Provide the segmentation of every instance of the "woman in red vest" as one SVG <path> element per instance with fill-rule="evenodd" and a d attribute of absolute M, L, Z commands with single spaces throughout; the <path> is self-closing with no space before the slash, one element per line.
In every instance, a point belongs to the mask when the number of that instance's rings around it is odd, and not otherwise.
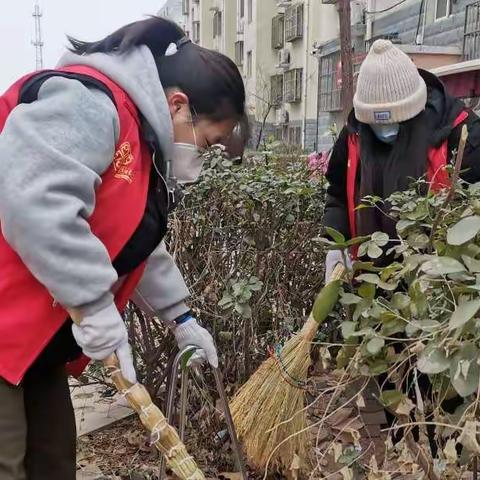
<path fill-rule="evenodd" d="M 371 195 L 386 199 L 394 192 L 404 190 L 412 179 L 419 178 L 425 174 L 436 188 L 443 186 L 448 179 L 443 167 L 451 160 L 453 150 L 457 147 L 462 126 L 466 123 L 470 132 L 463 162 L 465 170 L 463 177 L 466 181 L 475 182 L 480 179 L 480 126 L 478 117 L 468 110 L 461 101 L 449 95 L 437 77 L 426 71 L 417 69 L 409 57 L 389 41 L 377 39 L 360 68 L 354 100 L 354 108 L 333 149 L 327 173 L 329 185 L 324 219 L 325 225 L 340 231 L 348 238 L 380 231 L 387 233 L 392 239 L 396 234 L 395 223 L 376 209 L 355 209 L 363 197 Z M 343 259 L 340 251 L 329 251 L 326 262 L 326 279 L 328 280 L 335 265 Z"/>
<path fill-rule="evenodd" d="M 203 163 L 201 152 L 212 144 L 227 143 L 236 127 L 245 130 L 245 90 L 239 70 L 226 56 L 191 43 L 177 25 L 156 17 L 127 25 L 99 42 L 89 43 L 71 39 L 71 50 L 61 60 L 56 70 L 29 75 L 19 80 L 0 99 L 0 224 L 0 480 L 75 480 L 75 425 L 65 365 L 85 366 L 85 356 L 99 361 L 116 352 L 123 374 L 132 382 L 136 381 L 127 333 L 120 313 L 130 298 L 171 326 L 180 348 L 191 344 L 199 347 L 194 361 L 208 360 L 213 366 L 219 365 L 212 336 L 198 324 L 185 302 L 189 294 L 181 275 L 162 242 L 167 228 L 167 214 L 176 204 L 181 186 L 197 180 Z M 73 314 L 82 320 L 79 326 L 71 324 Z"/>

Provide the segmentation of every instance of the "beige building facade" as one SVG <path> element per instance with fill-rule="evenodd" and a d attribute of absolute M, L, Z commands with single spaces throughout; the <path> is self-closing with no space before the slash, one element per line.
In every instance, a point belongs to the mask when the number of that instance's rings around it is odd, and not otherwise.
<path fill-rule="evenodd" d="M 226 54 L 235 61 L 242 73 L 247 90 L 248 110 L 253 126 L 253 147 L 260 139 L 274 138 L 312 150 L 322 151 L 330 148 L 343 121 L 341 110 L 341 71 L 338 14 L 334 0 L 181 0 L 186 21 L 186 29 L 193 41 Z M 480 2 L 441 0 L 404 0 L 351 0 L 352 61 L 355 76 L 372 42 L 378 38 L 389 38 L 407 53 L 420 68 L 433 68 L 466 59 L 480 57 Z"/>
<path fill-rule="evenodd" d="M 301 145 L 308 150 L 317 149 L 318 61 L 314 54 L 314 45 L 338 35 L 338 21 L 335 6 L 323 4 L 318 0 L 183 0 L 187 19 L 186 29 L 192 41 L 226 54 L 235 61 L 242 73 L 246 85 L 249 115 L 253 122 L 253 147 L 261 136 L 262 140 L 272 137 L 289 143 Z"/>

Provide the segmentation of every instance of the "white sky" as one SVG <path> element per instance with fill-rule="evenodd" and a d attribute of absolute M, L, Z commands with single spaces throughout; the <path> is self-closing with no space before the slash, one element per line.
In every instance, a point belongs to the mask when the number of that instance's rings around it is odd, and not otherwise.
<path fill-rule="evenodd" d="M 43 12 L 42 22 L 44 47 L 44 67 L 49 68 L 54 67 L 65 48 L 66 42 L 65 33 L 83 40 L 98 40 L 125 24 L 140 19 L 147 14 L 156 14 L 166 0 L 40 0 L 40 5 Z M 12 83 L 23 74 L 35 69 L 35 49 L 31 42 L 34 37 L 34 21 L 32 15 L 35 0 L 3 0 L 0 7 L 0 95 Z"/>

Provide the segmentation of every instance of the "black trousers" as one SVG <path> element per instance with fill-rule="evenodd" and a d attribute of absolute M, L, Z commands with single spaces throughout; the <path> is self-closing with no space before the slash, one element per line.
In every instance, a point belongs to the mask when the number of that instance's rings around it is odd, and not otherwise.
<path fill-rule="evenodd" d="M 20 386 L 16 387 L 9 384 L 0 379 L 0 480 L 76 480 L 76 431 L 74 413 L 64 366 L 55 366 L 47 369 L 33 369 L 28 372 Z"/>

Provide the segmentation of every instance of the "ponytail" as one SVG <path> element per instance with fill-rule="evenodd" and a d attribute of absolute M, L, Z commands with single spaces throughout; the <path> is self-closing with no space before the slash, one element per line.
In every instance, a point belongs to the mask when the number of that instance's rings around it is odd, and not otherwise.
<path fill-rule="evenodd" d="M 129 24 L 123 27 L 99 41 L 95 42 L 84 42 L 68 36 L 72 52 L 80 55 L 98 53 L 124 53 L 140 45 L 146 45 L 151 51 L 155 58 L 164 55 L 167 48 L 170 44 L 176 42 L 185 36 L 183 30 L 176 24 L 166 19 L 158 17 L 149 17 L 147 19 Z"/>

